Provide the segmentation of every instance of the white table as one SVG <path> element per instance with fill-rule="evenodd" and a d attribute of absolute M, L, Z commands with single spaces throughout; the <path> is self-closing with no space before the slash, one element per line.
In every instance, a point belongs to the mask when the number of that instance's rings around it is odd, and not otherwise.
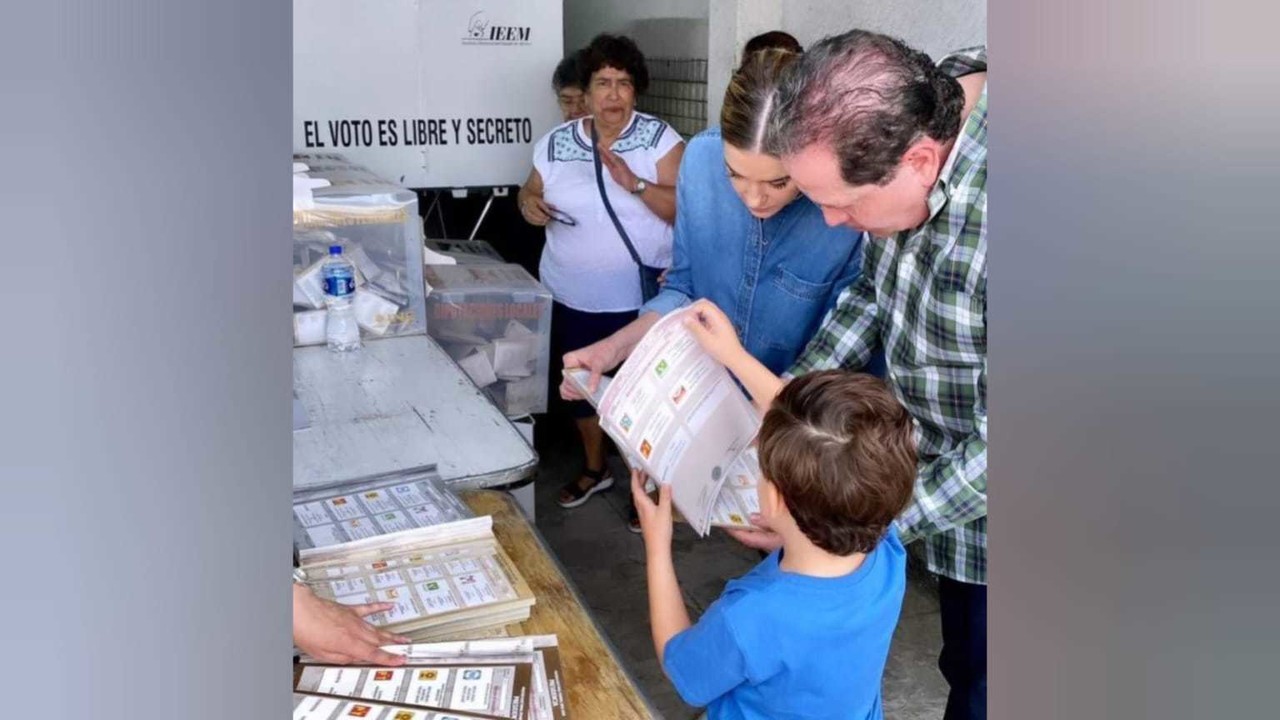
<path fill-rule="evenodd" d="M 302 407 L 305 427 L 293 431 L 293 487 L 298 490 L 334 486 L 357 479 L 396 473 L 434 465 L 439 476 L 453 487 L 491 487 L 515 482 L 533 474 L 538 455 L 511 422 L 481 393 L 458 366 L 426 335 L 418 335 L 367 341 L 361 350 L 346 354 L 331 353 L 323 346 L 294 349 L 294 392 Z"/>

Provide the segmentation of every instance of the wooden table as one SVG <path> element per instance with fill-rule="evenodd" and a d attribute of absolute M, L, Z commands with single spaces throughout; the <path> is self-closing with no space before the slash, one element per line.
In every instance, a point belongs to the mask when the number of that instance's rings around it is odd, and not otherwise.
<path fill-rule="evenodd" d="M 658 717 L 620 662 L 616 652 L 594 622 L 563 570 L 538 532 L 530 525 L 508 494 L 493 491 L 462 491 L 459 496 L 479 515 L 492 515 L 494 534 L 534 592 L 536 599 L 530 619 L 511 627 L 512 634 L 554 634 L 558 636 L 561 662 L 566 678 L 568 704 L 573 720 L 626 720 Z"/>

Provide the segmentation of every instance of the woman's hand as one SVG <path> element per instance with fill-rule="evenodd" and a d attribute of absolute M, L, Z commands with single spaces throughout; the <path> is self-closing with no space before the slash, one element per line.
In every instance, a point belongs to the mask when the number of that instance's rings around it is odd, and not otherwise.
<path fill-rule="evenodd" d="M 781 547 L 783 543 L 782 538 L 779 534 L 770 529 L 759 514 L 751 514 L 750 521 L 754 527 L 750 528 L 726 528 L 726 532 L 747 547 L 767 552 L 771 552 Z"/>
<path fill-rule="evenodd" d="M 609 337 L 582 348 L 563 355 L 563 367 L 567 369 L 583 368 L 591 372 L 587 390 L 593 394 L 597 391 L 603 374 L 612 370 L 619 366 L 625 358 Z M 565 400 L 587 400 L 575 385 L 564 379 L 560 387 L 561 397 Z"/>
<path fill-rule="evenodd" d="M 617 184 L 629 192 L 634 192 L 638 179 L 623 159 L 601 144 L 597 144 L 602 163 Z"/>
<path fill-rule="evenodd" d="M 293 584 L 293 638 L 298 648 L 324 662 L 341 664 L 354 663 L 374 663 L 384 665 L 402 665 L 406 658 L 382 651 L 379 646 L 406 643 L 409 639 L 380 630 L 363 620 L 364 616 L 394 608 L 394 603 L 377 603 L 362 605 L 346 606 L 317 597 L 308 587 Z"/>
<path fill-rule="evenodd" d="M 530 194 L 520 205 L 520 210 L 523 218 L 529 223 L 536 226 L 546 226 L 552 219 L 552 213 L 556 209 L 540 196 Z"/>

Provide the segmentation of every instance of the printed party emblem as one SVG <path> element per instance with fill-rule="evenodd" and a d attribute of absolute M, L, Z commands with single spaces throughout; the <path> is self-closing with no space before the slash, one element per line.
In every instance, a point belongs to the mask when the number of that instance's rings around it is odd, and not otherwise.
<path fill-rule="evenodd" d="M 348 716 L 362 718 L 367 717 L 371 709 L 371 706 L 359 705 L 354 705 L 348 713 Z"/>
<path fill-rule="evenodd" d="M 346 504 L 346 498 L 341 497 L 331 500 L 332 504 L 336 506 L 341 506 Z"/>
<path fill-rule="evenodd" d="M 414 720 L 415 714 L 409 711 L 399 711 L 394 715 L 393 720 Z"/>
<path fill-rule="evenodd" d="M 374 679 L 377 682 L 385 682 L 393 680 L 393 672 L 388 670 L 380 670 L 375 672 Z"/>
<path fill-rule="evenodd" d="M 374 500 L 378 499 L 379 495 L 378 491 L 370 491 L 365 494 L 365 497 L 368 499 Z"/>
<path fill-rule="evenodd" d="M 674 404 L 677 406 L 685 399 L 688 393 L 687 387 L 682 384 L 677 387 L 676 391 L 672 394 L 671 398 Z"/>
<path fill-rule="evenodd" d="M 733 523 L 738 524 L 745 524 L 742 517 L 735 513 L 734 514 L 730 514 L 729 518 Z"/>
<path fill-rule="evenodd" d="M 388 567 L 388 563 L 385 561 L 378 561 L 373 563 L 371 567 L 375 570 L 382 570 Z"/>
<path fill-rule="evenodd" d="M 640 447 L 640 452 L 645 459 L 647 460 L 650 456 L 652 449 L 651 444 L 647 440 L 643 440 Z"/>
<path fill-rule="evenodd" d="M 625 433 L 626 432 L 629 433 L 633 425 L 633 420 L 628 414 L 624 414 L 620 420 L 620 424 Z"/>
<path fill-rule="evenodd" d="M 661 378 L 665 376 L 669 369 L 669 364 L 665 359 L 661 359 L 655 368 L 655 372 L 658 377 Z"/>
<path fill-rule="evenodd" d="M 435 670 L 424 670 L 419 672 L 418 679 L 421 681 L 433 681 L 437 679 L 439 673 Z"/>
<path fill-rule="evenodd" d="M 477 670 L 467 670 L 463 672 L 463 679 L 470 681 L 479 680 L 481 677 L 481 671 Z"/>

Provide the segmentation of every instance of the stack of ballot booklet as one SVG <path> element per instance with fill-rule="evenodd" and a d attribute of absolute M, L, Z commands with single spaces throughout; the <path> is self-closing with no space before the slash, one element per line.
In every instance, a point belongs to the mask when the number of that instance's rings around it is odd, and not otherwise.
<path fill-rule="evenodd" d="M 294 720 L 336 720 L 359 717 L 387 720 L 564 720 L 569 717 L 556 636 L 550 635 L 440 643 L 418 643 L 384 648 L 390 652 L 406 656 L 406 664 L 400 667 L 340 666 L 304 663 L 298 672 L 294 698 Z"/>
<path fill-rule="evenodd" d="M 496 628 L 527 619 L 535 600 L 529 587 L 493 535 L 491 516 L 475 517 L 436 478 L 424 477 L 408 482 L 403 478 L 295 495 L 294 515 L 299 564 L 316 596 L 351 605 L 379 602 L 395 603 L 394 609 L 368 617 L 371 623 L 416 640 L 433 640 Z"/>

